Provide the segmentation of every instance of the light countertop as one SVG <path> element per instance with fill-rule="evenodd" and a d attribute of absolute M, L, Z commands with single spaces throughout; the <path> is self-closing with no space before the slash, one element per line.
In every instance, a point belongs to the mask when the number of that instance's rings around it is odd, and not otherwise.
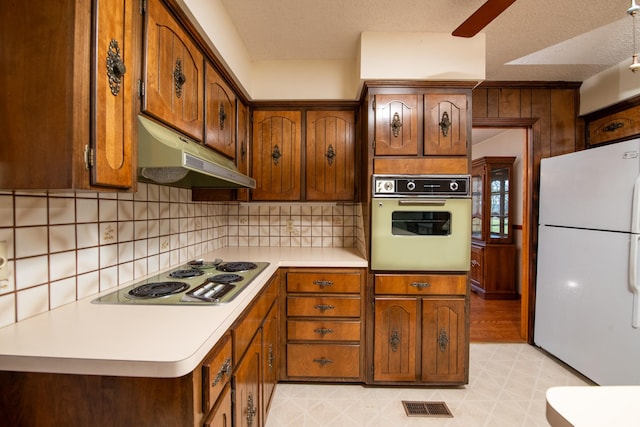
<path fill-rule="evenodd" d="M 180 377 L 192 371 L 245 309 L 279 267 L 367 267 L 367 261 L 352 248 L 321 248 L 275 247 L 251 248 L 241 247 L 221 249 L 198 257 L 209 260 L 220 258 L 230 261 L 270 262 L 269 266 L 228 304 L 218 306 L 132 305 L 92 304 L 91 300 L 114 291 L 118 288 L 113 288 L 0 329 L 0 370 L 147 377 Z M 143 279 L 139 278 L 120 287 L 128 286 Z"/>
<path fill-rule="evenodd" d="M 552 427 L 599 427 L 608 426 L 623 427 L 640 426 L 640 412 L 637 407 L 640 400 L 640 386 L 568 386 L 566 387 L 553 387 L 547 390 L 546 396 L 547 406 L 547 419 Z"/>

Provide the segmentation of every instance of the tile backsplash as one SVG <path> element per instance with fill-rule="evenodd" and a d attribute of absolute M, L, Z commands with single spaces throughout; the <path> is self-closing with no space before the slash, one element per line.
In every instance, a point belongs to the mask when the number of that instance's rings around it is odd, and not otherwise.
<path fill-rule="evenodd" d="M 0 192 L 0 241 L 7 241 L 9 279 L 0 281 L 0 327 L 13 323 L 60 306 L 188 261 L 205 253 L 228 246 L 269 246 L 354 247 L 363 252 L 364 240 L 361 205 L 356 203 L 273 203 L 191 202 L 191 190 L 139 183 L 137 193 L 120 193 Z"/>

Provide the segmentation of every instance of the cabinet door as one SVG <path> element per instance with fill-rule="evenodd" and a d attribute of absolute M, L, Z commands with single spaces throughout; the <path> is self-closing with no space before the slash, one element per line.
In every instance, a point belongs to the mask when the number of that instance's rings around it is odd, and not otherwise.
<path fill-rule="evenodd" d="M 374 381 L 416 381 L 416 357 L 417 345 L 416 341 L 417 303 L 416 299 L 384 298 L 375 298 L 375 306 L 374 359 L 374 372 L 373 377 Z"/>
<path fill-rule="evenodd" d="M 231 389 L 230 384 L 227 383 L 222 392 L 218 401 L 217 401 L 215 406 L 208 415 L 203 423 L 203 427 L 232 427 L 232 406 Z"/>
<path fill-rule="evenodd" d="M 472 245 L 471 250 L 470 280 L 472 284 L 483 289 L 484 285 L 483 281 L 484 271 L 484 248 L 480 246 L 476 246 Z"/>
<path fill-rule="evenodd" d="M 173 126 L 198 141 L 202 140 L 204 119 L 203 110 L 204 106 L 203 93 L 204 60 L 202 54 L 187 34 L 160 1 L 150 1 L 147 8 L 145 69 L 146 87 L 143 105 L 143 111 Z"/>
<path fill-rule="evenodd" d="M 374 110 L 375 132 L 374 141 L 375 145 L 374 154 L 383 156 L 392 155 L 418 155 L 418 94 L 406 94 L 404 95 L 375 95 L 375 106 Z"/>
<path fill-rule="evenodd" d="M 300 154 L 301 148 L 301 111 L 253 111 L 253 136 L 252 175 L 257 181 L 256 187 L 252 192 L 253 200 L 300 200 L 301 196 Z"/>
<path fill-rule="evenodd" d="M 467 156 L 467 96 L 463 94 L 426 94 L 424 100 L 424 154 L 428 156 L 433 155 L 454 155 Z"/>
<path fill-rule="evenodd" d="M 279 357 L 278 344 L 279 308 L 276 302 L 271 308 L 265 320 L 263 328 L 263 378 L 262 411 L 263 420 L 266 420 L 268 410 L 276 385 L 278 377 L 278 369 Z"/>
<path fill-rule="evenodd" d="M 236 96 L 218 74 L 215 70 L 212 65 L 207 62 L 205 72 L 205 135 L 204 144 L 210 147 L 230 158 L 235 159 L 236 155 L 236 140 L 235 136 L 236 132 Z"/>
<path fill-rule="evenodd" d="M 234 376 L 235 390 L 235 401 L 234 418 L 236 427 L 260 427 L 262 415 L 261 410 L 261 367 L 262 359 L 261 355 L 262 337 L 262 333 L 260 329 L 250 344 L 250 346 L 244 356 L 238 365 Z"/>
<path fill-rule="evenodd" d="M 308 111 L 306 118 L 306 200 L 354 200 L 355 155 L 355 115 L 353 111 Z"/>
<path fill-rule="evenodd" d="M 136 149 L 138 100 L 136 87 L 139 76 L 140 35 L 138 32 L 141 22 L 140 16 L 133 2 L 118 0 L 99 0 L 97 4 L 96 18 L 97 22 L 96 49 L 94 56 L 95 87 L 93 116 L 92 117 L 93 131 L 92 139 L 94 154 L 91 167 L 91 185 L 121 188 L 128 188 L 134 186 L 134 154 Z"/>
<path fill-rule="evenodd" d="M 465 345 L 465 298 L 441 298 L 423 299 L 422 314 L 422 381 L 429 382 L 449 382 L 460 383 L 465 382 L 467 374 L 466 369 L 467 349 Z"/>

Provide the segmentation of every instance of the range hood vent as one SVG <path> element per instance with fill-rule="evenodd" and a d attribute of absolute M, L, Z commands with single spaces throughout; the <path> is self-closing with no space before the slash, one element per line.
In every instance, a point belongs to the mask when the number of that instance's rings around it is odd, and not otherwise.
<path fill-rule="evenodd" d="M 256 180 L 238 171 L 233 161 L 168 128 L 142 116 L 138 116 L 138 177 L 139 181 L 186 188 L 208 188 L 219 189 L 242 188 L 255 188 Z"/>

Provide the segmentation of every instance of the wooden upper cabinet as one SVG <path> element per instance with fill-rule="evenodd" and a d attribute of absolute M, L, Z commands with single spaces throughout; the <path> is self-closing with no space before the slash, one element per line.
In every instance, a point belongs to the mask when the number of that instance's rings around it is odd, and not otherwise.
<path fill-rule="evenodd" d="M 355 115 L 353 111 L 308 111 L 306 118 L 306 200 L 354 200 L 355 150 Z"/>
<path fill-rule="evenodd" d="M 374 139 L 375 143 L 374 154 L 378 156 L 401 155 L 418 155 L 418 127 L 419 115 L 418 108 L 419 96 L 415 94 L 394 95 L 376 94 L 374 104 L 375 135 Z"/>
<path fill-rule="evenodd" d="M 137 83 L 140 78 L 142 18 L 136 3 L 119 0 L 56 2 L 34 0 L 29 2 L 4 2 L 0 22 L 0 43 L 2 53 L 0 63 L 0 105 L 4 106 L 0 119 L 3 141 L 0 151 L 0 189 L 48 189 L 135 190 L 137 116 L 138 110 Z"/>
<path fill-rule="evenodd" d="M 210 147 L 230 158 L 236 159 L 236 96 L 215 70 L 211 64 L 207 62 L 205 70 L 205 135 L 204 144 Z"/>
<path fill-rule="evenodd" d="M 256 187 L 252 192 L 253 200 L 300 200 L 301 194 L 301 179 L 300 171 L 301 153 L 302 113 L 298 111 L 279 111 L 257 110 L 253 112 L 252 176 L 257 182 Z"/>
<path fill-rule="evenodd" d="M 458 155 L 463 156 L 467 155 L 467 117 L 468 111 L 467 98 L 466 94 L 424 94 L 424 155 Z"/>
<path fill-rule="evenodd" d="M 146 24 L 146 38 L 145 75 L 146 86 L 142 109 L 146 113 L 174 127 L 198 141 L 203 140 L 204 114 L 203 86 L 204 82 L 204 57 L 187 33 L 160 1 L 151 1 L 147 3 Z"/>

